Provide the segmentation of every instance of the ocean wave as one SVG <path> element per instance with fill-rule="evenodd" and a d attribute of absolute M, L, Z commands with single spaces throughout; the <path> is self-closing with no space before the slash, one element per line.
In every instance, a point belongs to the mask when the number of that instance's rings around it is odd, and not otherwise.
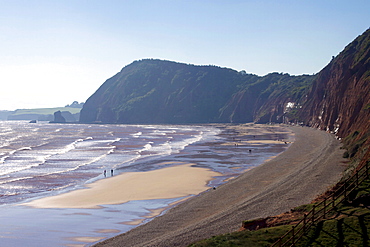
<path fill-rule="evenodd" d="M 23 197 L 31 197 L 42 191 L 59 191 L 62 185 L 73 186 L 81 185 L 94 178 L 102 178 L 102 170 L 113 169 L 118 169 L 126 167 L 130 170 L 143 170 L 147 169 L 145 165 L 147 161 L 170 155 L 179 152 L 188 146 L 213 134 L 214 129 L 200 126 L 190 126 L 152 125 L 148 126 L 132 125 L 65 125 L 47 124 L 38 127 L 40 131 L 30 131 L 36 129 L 25 123 L 13 123 L 7 123 L 12 126 L 13 133 L 7 136 L 2 136 L 1 140 L 9 145 L 5 147 L 0 147 L 0 184 L 3 189 L 5 185 L 18 186 L 21 191 L 22 185 L 31 184 L 39 187 L 27 192 L 25 188 Z M 40 180 L 46 182 L 40 184 Z"/>
<path fill-rule="evenodd" d="M 7 184 L 23 180 L 29 179 L 33 179 L 35 177 L 30 176 L 24 177 L 19 177 L 11 178 L 10 180 L 10 176 L 6 177 L 9 179 L 7 180 L 3 179 L 5 178 L 0 178 L 0 185 Z M 15 188 L 13 187 L 17 185 L 8 185 L 12 188 Z"/>
<path fill-rule="evenodd" d="M 144 133 L 140 131 L 141 132 L 134 133 L 136 134 L 131 134 L 132 137 L 138 138 Z"/>

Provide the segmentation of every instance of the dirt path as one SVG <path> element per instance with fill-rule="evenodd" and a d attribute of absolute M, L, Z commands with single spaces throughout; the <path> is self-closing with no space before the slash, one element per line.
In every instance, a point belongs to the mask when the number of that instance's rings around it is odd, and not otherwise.
<path fill-rule="evenodd" d="M 275 215 L 285 212 L 298 205 L 308 203 L 325 190 L 339 180 L 342 172 L 345 168 L 342 157 L 343 150 L 339 150 L 340 144 L 331 134 L 309 128 L 291 127 L 295 134 L 296 141 L 284 152 L 272 160 L 261 165 L 249 171 L 214 190 L 210 190 L 175 207 L 162 216 L 158 217 L 146 224 L 138 227 L 128 232 L 97 244 L 96 246 L 185 246 L 196 241 L 217 235 L 238 230 L 241 226 L 242 221 L 257 218 Z"/>

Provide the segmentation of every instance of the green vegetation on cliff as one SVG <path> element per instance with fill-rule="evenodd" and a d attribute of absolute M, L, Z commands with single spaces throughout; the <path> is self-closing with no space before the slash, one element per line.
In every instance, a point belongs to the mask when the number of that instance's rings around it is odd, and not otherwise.
<path fill-rule="evenodd" d="M 215 66 L 198 66 L 166 61 L 150 59 L 138 60 L 125 67 L 117 74 L 108 80 L 87 100 L 81 113 L 80 121 L 86 123 L 92 122 L 115 123 L 146 123 L 150 124 L 157 123 L 201 123 L 224 122 L 249 122 L 254 121 L 256 116 L 260 116 L 259 107 L 264 104 L 263 98 L 269 98 L 274 91 L 268 88 L 278 88 L 282 91 L 286 91 L 289 96 L 292 92 L 300 91 L 302 87 L 302 81 L 306 82 L 304 88 L 309 84 L 311 76 L 291 76 L 287 74 L 272 73 L 264 77 Z M 298 98 L 297 94 L 293 93 L 292 100 Z M 285 113 L 281 111 L 275 111 L 276 115 Z"/>

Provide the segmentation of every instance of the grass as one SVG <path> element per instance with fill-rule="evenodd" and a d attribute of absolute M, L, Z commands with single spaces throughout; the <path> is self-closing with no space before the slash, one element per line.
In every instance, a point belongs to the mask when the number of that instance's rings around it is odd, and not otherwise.
<path fill-rule="evenodd" d="M 370 202 L 368 198 L 364 204 L 357 205 L 356 201 L 350 202 L 346 201 L 338 205 L 335 211 L 332 211 L 330 219 L 318 221 L 296 245 L 297 247 L 312 246 L 370 246 L 369 236 L 370 230 Z M 313 204 L 307 204 L 293 209 L 292 212 L 301 212 L 300 216 L 298 215 L 295 219 L 280 221 L 283 225 L 261 229 L 253 231 L 246 230 L 213 237 L 190 245 L 192 247 L 218 247 L 249 246 L 269 246 L 275 242 L 280 237 L 293 227 L 289 224 L 302 217 L 303 213 L 308 211 L 312 208 Z M 370 179 L 366 179 L 354 193 L 356 198 L 366 195 L 370 198 Z"/>
<path fill-rule="evenodd" d="M 369 246 L 370 244 L 369 238 L 370 228 L 370 202 L 368 198 L 364 204 L 356 205 L 356 203 L 345 202 L 339 205 L 336 211 L 336 216 L 335 218 L 318 222 L 296 246 Z M 356 198 L 366 195 L 369 196 L 370 192 L 370 180 L 365 180 L 360 187 L 355 193 Z"/>
<path fill-rule="evenodd" d="M 311 229 L 308 233 L 296 246 L 369 246 L 370 242 L 369 241 L 370 217 L 370 210 L 367 208 L 349 208 L 346 210 L 341 210 L 340 212 L 341 216 L 335 219 L 328 220 L 324 221 L 320 221 L 315 227 Z"/>
<path fill-rule="evenodd" d="M 270 228 L 265 228 L 258 230 L 254 231 L 250 231 L 246 230 L 223 235 L 215 236 L 209 239 L 203 240 L 189 246 L 194 247 L 223 247 L 246 246 L 261 247 L 270 246 L 281 236 L 291 228 L 288 224 L 276 227 Z"/>

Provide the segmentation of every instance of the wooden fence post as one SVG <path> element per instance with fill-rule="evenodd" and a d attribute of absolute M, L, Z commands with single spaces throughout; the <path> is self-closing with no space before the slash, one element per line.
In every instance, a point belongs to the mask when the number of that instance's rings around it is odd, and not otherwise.
<path fill-rule="evenodd" d="M 311 220 L 314 224 L 315 220 L 315 205 L 313 205 L 312 212 L 312 220 Z"/>
<path fill-rule="evenodd" d="M 335 208 L 335 191 L 333 194 L 333 208 Z"/>
<path fill-rule="evenodd" d="M 333 192 L 332 198 L 333 202 L 333 203 L 332 207 L 335 208 L 335 194 L 334 193 L 336 192 Z"/>
<path fill-rule="evenodd" d="M 323 215 L 324 220 L 326 217 L 326 202 L 327 198 L 325 196 L 324 202 Z"/>
<path fill-rule="evenodd" d="M 278 237 L 280 238 L 271 246 L 275 246 L 273 247 L 277 246 L 281 247 L 281 243 L 282 237 Z"/>

